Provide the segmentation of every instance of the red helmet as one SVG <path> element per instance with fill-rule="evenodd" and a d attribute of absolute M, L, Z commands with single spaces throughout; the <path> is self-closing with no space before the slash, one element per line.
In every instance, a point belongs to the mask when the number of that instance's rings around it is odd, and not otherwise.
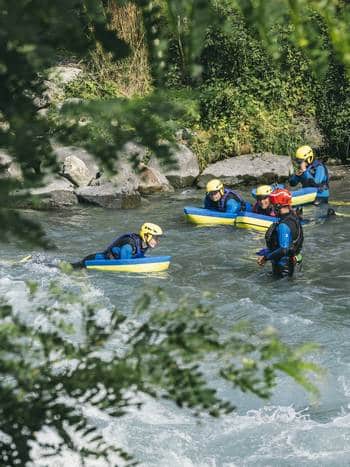
<path fill-rule="evenodd" d="M 292 205 L 292 196 L 290 192 L 286 189 L 283 189 L 279 188 L 275 190 L 269 195 L 270 200 L 273 205 L 288 206 Z"/>

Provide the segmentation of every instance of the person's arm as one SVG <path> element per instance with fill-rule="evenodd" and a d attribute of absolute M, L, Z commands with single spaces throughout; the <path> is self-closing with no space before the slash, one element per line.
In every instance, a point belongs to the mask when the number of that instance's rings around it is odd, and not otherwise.
<path fill-rule="evenodd" d="M 292 235 L 290 229 L 288 225 L 281 223 L 277 228 L 279 248 L 266 255 L 266 260 L 277 261 L 285 256 L 289 256 L 290 247 L 292 243 Z"/>
<path fill-rule="evenodd" d="M 231 214 L 236 214 L 239 210 L 240 212 L 241 205 L 239 202 L 234 199 L 228 199 L 226 203 L 225 212 Z"/>
<path fill-rule="evenodd" d="M 316 172 L 314 177 L 313 177 L 316 184 L 317 185 L 319 186 L 323 184 L 326 180 L 326 171 L 323 165 L 319 165 L 316 169 Z"/>
<path fill-rule="evenodd" d="M 212 202 L 211 201 L 209 197 L 210 196 L 205 196 L 204 203 L 204 208 L 207 209 L 212 210 L 213 208 Z"/>
<path fill-rule="evenodd" d="M 295 175 L 292 175 L 289 179 L 289 184 L 292 186 L 296 186 L 301 180 L 300 181 L 300 176 L 293 174 Z"/>

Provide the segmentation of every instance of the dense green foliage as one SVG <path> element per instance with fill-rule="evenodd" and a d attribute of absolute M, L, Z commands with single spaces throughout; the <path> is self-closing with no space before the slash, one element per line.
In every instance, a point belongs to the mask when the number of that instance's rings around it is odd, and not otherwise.
<path fill-rule="evenodd" d="M 323 10 L 319 2 L 301 3 L 296 7 L 284 1 L 279 1 L 279 7 L 261 2 L 238 2 L 221 0 L 209 2 L 207 10 L 211 19 L 209 28 L 203 15 L 197 15 L 197 6 L 188 2 L 159 2 L 154 4 L 154 19 L 159 41 L 154 53 L 156 63 L 153 68 L 154 83 L 170 90 L 169 99 L 182 100 L 186 94 L 186 103 L 193 111 L 174 121 L 175 127 L 187 126 L 195 132 L 191 143 L 202 166 L 219 159 L 249 152 L 271 151 L 282 154 L 291 154 L 300 143 L 308 143 L 327 154 L 343 158 L 348 156 L 348 98 L 349 78 L 346 73 L 347 59 L 347 31 L 341 29 L 343 41 L 339 41 L 332 29 L 335 15 L 341 25 L 349 15 L 347 4 L 339 3 L 337 12 L 332 11 L 332 2 Z M 122 90 L 108 78 L 101 81 L 91 65 L 87 77 L 69 86 L 67 95 L 88 99 L 118 96 Z M 191 23 L 195 15 L 206 35 L 201 34 L 197 42 L 191 34 Z M 200 56 L 196 66 L 191 65 L 196 54 Z M 124 78 L 131 74 L 126 68 Z"/>
<path fill-rule="evenodd" d="M 192 81 L 193 98 L 199 109 L 199 118 L 194 122 L 188 122 L 197 135 L 192 142 L 203 166 L 210 162 L 223 158 L 250 152 L 270 151 L 282 154 L 292 154 L 297 146 L 303 143 L 310 144 L 338 157 L 345 157 L 349 131 L 348 118 L 349 106 L 344 96 L 349 82 L 344 71 L 334 65 L 327 69 L 329 55 L 334 55 L 331 41 L 327 39 L 325 21 L 318 13 L 317 9 L 308 11 L 308 17 L 314 28 L 309 31 L 312 48 L 298 47 L 300 40 L 296 36 L 296 27 L 292 22 L 283 24 L 278 22 L 279 13 L 273 10 L 271 14 L 276 21 L 267 32 L 273 36 L 273 41 L 263 42 L 257 30 L 257 23 L 249 21 L 252 11 L 239 10 L 233 2 L 213 2 L 213 14 L 219 18 L 218 23 L 208 29 L 200 59 L 203 71 L 201 84 Z M 189 87 L 190 78 L 184 74 L 177 40 L 174 36 L 171 43 L 174 51 L 167 75 L 167 85 L 171 88 Z M 317 126 L 322 129 L 324 137 L 320 135 Z M 272 55 L 277 55 L 278 60 L 273 60 Z"/>
<path fill-rule="evenodd" d="M 197 415 L 207 413 L 215 417 L 231 412 L 234 408 L 230 402 L 221 399 L 205 377 L 204 368 L 208 368 L 214 380 L 225 380 L 230 387 L 253 393 L 263 398 L 269 397 L 279 372 L 285 372 L 309 390 L 315 392 L 315 388 L 308 379 L 308 375 L 319 371 L 318 366 L 303 359 L 305 354 L 313 350 L 312 345 L 292 349 L 281 342 L 273 329 L 267 329 L 260 332 L 242 324 L 222 333 L 224 327 L 207 307 L 200 303 L 193 308 L 183 298 L 174 308 L 159 290 L 141 297 L 127 317 L 91 293 L 88 283 L 72 275 L 69 286 L 63 277 L 39 287 L 33 281 L 23 285 L 22 295 L 26 305 L 26 312 L 2 303 L 0 309 L 0 355 L 1 369 L 0 392 L 0 456 L 2 465 L 25 465 L 31 458 L 32 441 L 39 443 L 43 455 L 52 456 L 60 452 L 63 447 L 79 453 L 82 459 L 104 457 L 114 466 L 119 455 L 130 460 L 129 455 L 112 442 L 104 439 L 100 430 L 89 418 L 88 409 L 94 407 L 110 417 L 121 417 L 131 408 L 140 406 L 143 394 L 169 400 Z M 51 432 L 50 441 L 44 441 L 43 433 Z M 45 296 L 45 307 L 41 304 Z"/>
<path fill-rule="evenodd" d="M 326 137 L 325 151 L 341 158 L 350 159 L 350 81 L 347 77 L 345 67 L 334 58 L 330 66 L 329 71 L 322 82 L 322 92 L 321 97 L 317 103 L 317 116 L 320 127 Z"/>

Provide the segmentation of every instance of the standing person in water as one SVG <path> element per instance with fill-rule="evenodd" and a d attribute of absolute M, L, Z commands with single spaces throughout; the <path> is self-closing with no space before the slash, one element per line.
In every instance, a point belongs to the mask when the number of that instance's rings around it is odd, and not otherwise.
<path fill-rule="evenodd" d="M 153 249 L 159 244 L 159 240 L 163 233 L 161 227 L 155 224 L 147 222 L 141 226 L 139 233 L 127 233 L 118 237 L 102 252 L 89 255 L 80 261 L 72 264 L 73 268 L 81 268 L 85 267 L 85 261 L 90 260 L 104 259 L 104 260 L 127 259 L 140 258 L 144 257 L 146 252 L 149 248 Z"/>
<path fill-rule="evenodd" d="M 290 192 L 286 189 L 276 189 L 270 196 L 271 203 L 273 204 L 276 214 L 280 218 L 279 222 L 272 224 L 266 233 L 265 238 L 267 248 L 262 250 L 258 254 L 258 263 L 261 267 L 269 260 L 272 264 L 272 271 L 274 276 L 280 278 L 288 276 L 292 277 L 294 273 L 295 265 L 301 262 L 301 251 L 303 243 L 303 231 L 299 217 L 295 213 L 291 208 L 292 197 Z"/>
<path fill-rule="evenodd" d="M 301 183 L 302 187 L 313 187 L 317 188 L 317 197 L 314 204 L 318 204 L 327 203 L 329 198 L 329 177 L 328 170 L 325 164 L 319 160 L 315 160 L 314 153 L 310 146 L 305 145 L 298 148 L 295 154 L 292 158 L 293 172 L 289 180 L 290 186 L 295 186 L 299 183 Z"/>
<path fill-rule="evenodd" d="M 270 196 L 274 189 L 269 185 L 261 185 L 257 187 L 257 188 L 254 194 L 255 198 L 256 198 L 256 202 L 253 206 L 252 211 L 255 213 L 264 215 L 269 216 L 276 217 L 275 211 L 270 199 Z"/>
<path fill-rule="evenodd" d="M 223 183 L 218 179 L 212 179 L 207 183 L 206 188 L 206 195 L 204 201 L 204 207 L 207 209 L 226 213 L 235 214 L 241 211 L 250 210 L 251 208 L 249 203 L 246 203 L 238 193 L 230 189 L 224 187 Z"/>

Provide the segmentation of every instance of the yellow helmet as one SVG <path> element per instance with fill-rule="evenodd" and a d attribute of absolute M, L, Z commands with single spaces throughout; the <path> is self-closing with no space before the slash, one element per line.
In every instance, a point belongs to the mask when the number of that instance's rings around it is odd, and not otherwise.
<path fill-rule="evenodd" d="M 222 182 L 218 179 L 213 179 L 209 181 L 206 186 L 206 192 L 208 193 L 218 191 L 220 191 L 222 195 L 224 191 L 224 186 Z"/>
<path fill-rule="evenodd" d="M 256 196 L 269 196 L 272 192 L 273 190 L 271 186 L 269 185 L 260 185 L 256 190 Z"/>
<path fill-rule="evenodd" d="M 306 145 L 299 147 L 296 152 L 294 158 L 295 159 L 300 161 L 301 160 L 305 161 L 307 164 L 311 164 L 312 163 L 314 159 L 314 155 L 313 151 L 311 147 L 307 145 Z"/>
<path fill-rule="evenodd" d="M 150 239 L 148 237 L 159 236 L 163 235 L 163 232 L 160 226 L 157 225 L 152 223 L 146 222 L 141 226 L 139 234 L 142 239 L 146 242 Z"/>

